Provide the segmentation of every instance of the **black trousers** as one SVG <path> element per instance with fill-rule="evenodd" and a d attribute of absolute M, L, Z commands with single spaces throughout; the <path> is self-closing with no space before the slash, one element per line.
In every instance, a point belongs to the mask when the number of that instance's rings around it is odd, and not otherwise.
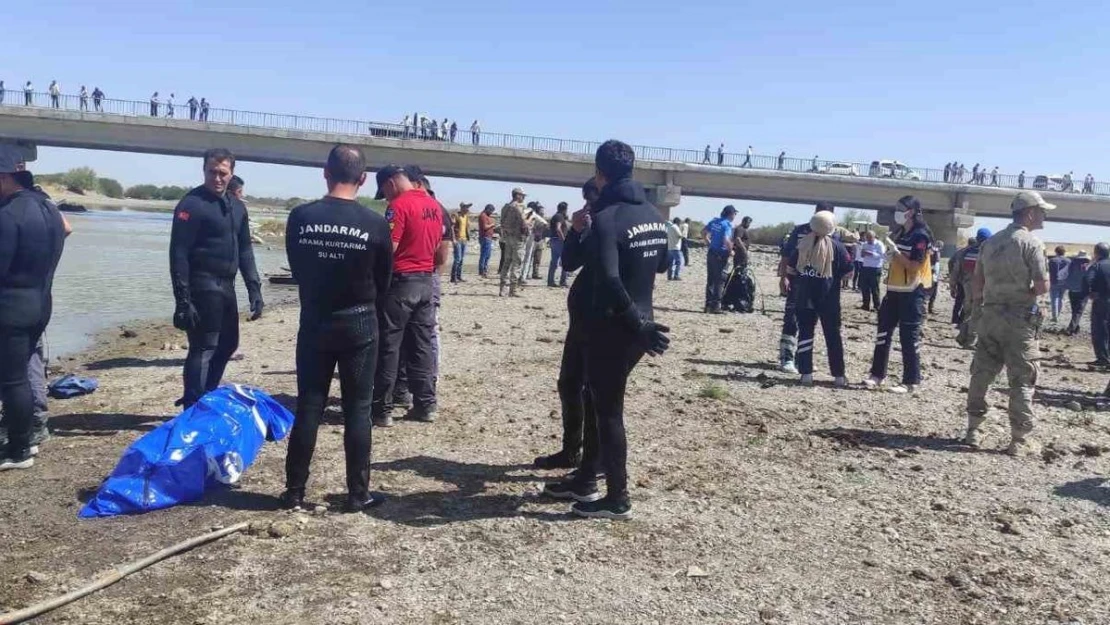
<path fill-rule="evenodd" d="M 920 335 L 920 327 L 925 317 L 928 293 L 923 286 L 911 292 L 902 292 L 888 291 L 880 307 L 871 375 L 878 379 L 885 378 L 889 361 L 889 356 L 893 342 L 894 329 L 898 327 L 903 361 L 903 384 L 918 384 L 922 381 L 918 345 Z"/>
<path fill-rule="evenodd" d="M 40 327 L 35 329 L 0 326 L 0 399 L 3 403 L 4 413 L 4 424 L 8 432 L 8 441 L 7 454 L 0 450 L 0 457 L 7 455 L 14 457 L 25 456 L 30 446 L 34 415 L 34 406 L 33 393 L 28 374 L 28 362 L 43 331 Z"/>
<path fill-rule="evenodd" d="M 689 262 L 689 247 L 687 239 L 683 238 L 681 244 L 682 245 L 681 249 L 682 257 L 683 255 L 684 266 L 688 267 L 690 263 Z"/>
<path fill-rule="evenodd" d="M 955 325 L 959 325 L 965 300 L 966 295 L 962 284 L 955 284 L 956 294 L 954 301 L 951 324 Z"/>
<path fill-rule="evenodd" d="M 1073 334 L 1078 333 L 1080 326 L 1080 322 L 1083 315 L 1087 299 L 1082 292 L 1077 292 L 1069 291 L 1069 300 L 1071 312 L 1071 319 L 1068 328 L 1068 333 Z"/>
<path fill-rule="evenodd" d="M 707 254 L 707 281 L 705 295 L 705 308 L 710 309 L 720 309 L 721 305 L 722 292 L 725 280 L 725 273 L 729 260 L 728 252 L 709 250 Z"/>
<path fill-rule="evenodd" d="M 557 386 L 560 399 L 563 427 L 562 453 L 570 458 L 582 454 L 583 462 L 599 466 L 598 445 L 598 438 L 591 434 L 597 430 L 597 421 L 592 397 L 587 389 L 586 376 L 586 351 L 588 338 L 580 321 L 572 321 L 566 335 Z"/>
<path fill-rule="evenodd" d="M 395 274 L 390 289 L 379 304 L 378 313 L 380 342 L 377 371 L 375 377 L 372 408 L 374 416 L 381 416 L 392 410 L 395 387 L 399 368 L 403 356 L 407 374 L 407 381 L 416 408 L 426 410 L 436 405 L 435 384 L 435 286 L 433 274 Z M 405 341 L 407 331 L 410 341 Z M 401 350 L 404 342 L 406 349 Z"/>
<path fill-rule="evenodd" d="M 206 393 L 217 388 L 220 384 L 229 360 L 238 348 L 239 340 L 239 320 L 236 294 L 232 283 L 228 281 L 217 290 L 194 291 L 191 296 L 192 302 L 199 315 L 199 322 L 195 328 L 188 332 L 189 347 L 183 371 L 184 393 L 182 398 L 184 407 L 191 407 Z"/>
<path fill-rule="evenodd" d="M 798 307 L 796 313 L 799 330 L 799 337 L 796 360 L 799 374 L 812 374 L 816 323 L 820 321 L 826 346 L 831 373 L 835 378 L 845 376 L 845 364 L 844 349 L 841 334 L 841 309 L 839 301 L 823 302 L 820 308 Z"/>
<path fill-rule="evenodd" d="M 880 288 L 881 268 L 876 268 L 862 267 L 859 272 L 859 288 L 862 293 L 862 305 L 865 310 L 871 310 L 872 306 L 877 309 L 880 305 Z"/>
<path fill-rule="evenodd" d="M 291 433 L 286 462 L 286 488 L 291 489 L 304 489 L 309 477 L 309 469 L 316 444 L 318 428 L 326 407 L 333 375 L 338 367 L 344 426 L 344 443 L 348 494 L 364 502 L 369 492 L 370 457 L 372 442 L 370 419 L 373 388 L 378 355 L 377 314 L 371 306 L 350 315 L 341 322 L 351 328 L 346 332 L 320 332 L 313 328 L 302 328 L 298 335 L 296 358 L 298 393 L 296 419 Z"/>
<path fill-rule="evenodd" d="M 1103 363 L 1110 362 L 1110 300 L 1096 298 L 1092 300 L 1091 321 L 1091 337 L 1096 361 Z"/>
<path fill-rule="evenodd" d="M 585 434 L 597 437 L 598 452 L 584 459 L 579 473 L 585 481 L 595 479 L 599 469 L 604 469 L 607 483 L 607 496 L 611 499 L 628 499 L 627 443 L 624 421 L 624 399 L 629 376 L 645 353 L 629 331 L 611 322 L 591 322 L 586 329 L 585 356 L 585 369 L 587 389 L 596 415 L 596 430 Z"/>
<path fill-rule="evenodd" d="M 937 297 L 939 289 L 939 283 L 934 276 L 934 282 L 932 286 L 928 291 L 928 301 L 927 306 L 929 314 L 933 313 L 935 301 Z"/>

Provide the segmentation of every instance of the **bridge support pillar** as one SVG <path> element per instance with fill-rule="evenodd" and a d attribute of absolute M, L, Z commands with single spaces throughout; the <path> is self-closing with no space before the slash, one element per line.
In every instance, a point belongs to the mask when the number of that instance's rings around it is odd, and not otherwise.
<path fill-rule="evenodd" d="M 671 218 L 671 209 L 680 204 L 681 198 L 681 187 L 671 184 L 666 185 L 646 186 L 647 197 L 649 201 L 659 209 L 665 219 L 669 221 Z"/>

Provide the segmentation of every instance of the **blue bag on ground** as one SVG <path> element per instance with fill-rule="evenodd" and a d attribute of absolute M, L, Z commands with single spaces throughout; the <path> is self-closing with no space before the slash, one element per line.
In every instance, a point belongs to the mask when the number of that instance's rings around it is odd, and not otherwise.
<path fill-rule="evenodd" d="M 57 399 L 67 399 L 84 395 L 89 394 L 97 390 L 98 384 L 97 379 L 79 377 L 75 375 L 67 375 L 49 384 L 48 389 L 50 397 Z"/>
<path fill-rule="evenodd" d="M 98 492 L 79 513 L 80 518 L 105 517 L 146 512 L 200 500 L 206 489 L 236 483 L 245 469 L 252 464 L 265 441 L 282 440 L 292 428 L 294 415 L 260 389 L 237 385 L 228 385 L 207 393 L 194 406 L 135 441 L 124 453 L 114 471 L 102 484 Z"/>

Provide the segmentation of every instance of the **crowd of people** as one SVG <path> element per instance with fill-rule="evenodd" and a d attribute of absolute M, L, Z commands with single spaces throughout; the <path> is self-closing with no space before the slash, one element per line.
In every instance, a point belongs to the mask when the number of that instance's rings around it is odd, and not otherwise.
<path fill-rule="evenodd" d="M 459 129 L 458 122 L 445 117 L 442 121 L 438 121 L 434 118 L 420 113 L 415 113 L 411 115 L 406 114 L 401 122 L 403 138 L 418 138 L 424 140 L 434 140 L 456 142 Z M 478 120 L 474 120 L 469 129 L 472 145 L 480 145 L 481 126 Z"/>

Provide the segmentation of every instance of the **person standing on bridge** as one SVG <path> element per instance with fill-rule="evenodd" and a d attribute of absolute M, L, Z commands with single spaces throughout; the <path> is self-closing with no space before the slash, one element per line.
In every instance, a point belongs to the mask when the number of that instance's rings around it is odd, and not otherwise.
<path fill-rule="evenodd" d="M 189 107 L 189 117 L 191 121 L 195 121 L 197 117 L 197 114 L 199 103 L 195 97 L 196 96 L 191 96 L 187 102 L 187 106 Z"/>
<path fill-rule="evenodd" d="M 967 430 L 963 443 L 977 449 L 980 443 L 979 429 L 986 419 L 989 408 L 986 395 L 1000 371 L 1005 367 L 1010 389 L 1008 410 L 1012 438 L 1005 453 L 1015 456 L 1031 450 L 1032 444 L 1028 437 L 1034 427 L 1033 401 L 1039 370 L 1040 351 L 1038 338 L 1043 315 L 1037 300 L 1049 292 L 1049 284 L 1044 245 L 1032 232 L 1043 228 L 1046 212 L 1055 209 L 1055 205 L 1045 202 L 1039 193 L 1024 190 L 1010 203 L 1014 222 L 982 244 L 972 284 L 973 293 L 982 299 L 982 311 L 978 329 L 979 339 L 972 363 L 967 402 Z"/>
<path fill-rule="evenodd" d="M 166 118 L 174 118 L 175 116 L 174 102 L 175 94 L 172 92 L 166 101 Z"/>
<path fill-rule="evenodd" d="M 477 146 L 480 144 L 480 139 L 481 127 L 478 120 L 476 118 L 471 126 L 470 130 L 472 137 L 472 145 Z"/>
<path fill-rule="evenodd" d="M 711 164 L 711 145 L 707 144 L 705 148 L 704 153 L 703 163 L 707 164 Z"/>
<path fill-rule="evenodd" d="M 999 186 L 999 169 L 996 165 L 992 170 L 991 175 L 991 186 Z"/>
<path fill-rule="evenodd" d="M 159 117 L 159 106 L 160 102 L 159 98 L 159 94 L 156 90 L 152 95 L 150 99 L 150 117 Z"/>
<path fill-rule="evenodd" d="M 777 164 L 777 170 L 784 170 L 784 168 L 786 153 L 783 149 L 778 157 Z"/>
<path fill-rule="evenodd" d="M 1022 170 L 1019 175 L 1017 181 L 1018 179 L 1018 185 L 1019 189 L 1024 189 L 1025 185 L 1026 175 L 1025 170 Z"/>
<path fill-rule="evenodd" d="M 4 104 L 5 91 L 5 87 L 4 82 L 3 80 L 0 80 L 0 105 Z"/>
<path fill-rule="evenodd" d="M 80 86 L 79 98 L 79 102 L 80 110 L 84 112 L 88 112 L 88 107 L 89 93 L 85 85 Z"/>
<path fill-rule="evenodd" d="M 962 184 L 966 173 L 966 168 L 964 164 L 960 163 L 957 168 L 957 182 Z"/>
<path fill-rule="evenodd" d="M 903 375 L 901 384 L 888 388 L 893 393 L 904 393 L 916 391 L 922 380 L 918 348 L 921 326 L 925 317 L 928 294 L 935 280 L 930 254 L 934 238 L 925 221 L 919 200 L 912 196 L 903 196 L 895 206 L 895 220 L 897 225 L 888 238 L 894 244 L 887 279 L 887 292 L 880 306 L 873 361 L 870 374 L 864 383 L 868 388 L 876 389 L 884 384 L 895 329 L 899 327 L 903 366 Z"/>
<path fill-rule="evenodd" d="M 505 297 L 507 286 L 509 297 L 516 297 L 520 288 L 521 268 L 523 261 L 523 248 L 525 239 L 530 234 L 524 218 L 525 207 L 523 203 L 526 195 L 520 187 L 512 189 L 512 201 L 502 207 L 500 223 L 501 229 L 502 257 L 503 261 L 500 267 L 500 276 L 499 297 Z"/>
<path fill-rule="evenodd" d="M 200 112 L 199 116 L 201 121 L 208 122 L 209 112 L 209 104 L 207 100 L 202 97 L 200 104 Z"/>
<path fill-rule="evenodd" d="M 943 181 L 947 184 L 950 180 L 952 169 L 952 163 L 946 163 L 943 170 Z"/>
<path fill-rule="evenodd" d="M 746 157 L 742 167 L 746 167 L 751 168 L 752 164 L 751 160 L 753 155 L 753 149 L 751 145 L 749 145 L 746 151 Z"/>
<path fill-rule="evenodd" d="M 53 80 L 48 89 L 52 108 L 56 109 L 60 108 L 60 98 L 61 90 L 56 80 Z"/>
<path fill-rule="evenodd" d="M 717 163 L 719 166 L 724 164 L 724 143 L 721 143 L 717 151 Z"/>
<path fill-rule="evenodd" d="M 92 94 L 94 109 L 97 112 L 102 112 L 102 101 L 105 95 L 103 91 L 101 91 L 99 87 L 95 87 Z"/>
<path fill-rule="evenodd" d="M 31 81 L 27 81 L 24 87 L 24 100 L 25 106 L 33 106 L 33 87 Z"/>
<path fill-rule="evenodd" d="M 178 404 L 190 408 L 206 393 L 220 386 L 225 369 L 239 342 L 239 314 L 234 285 L 236 274 L 241 273 L 248 294 L 251 321 L 261 318 L 264 306 L 261 285 L 254 257 L 246 206 L 227 192 L 234 174 L 235 156 L 225 149 L 210 149 L 203 156 L 204 184 L 189 191 L 175 207 L 169 247 L 171 280 L 176 306 L 173 318 L 174 326 L 188 334 L 189 348 L 183 371 L 184 393 Z"/>

